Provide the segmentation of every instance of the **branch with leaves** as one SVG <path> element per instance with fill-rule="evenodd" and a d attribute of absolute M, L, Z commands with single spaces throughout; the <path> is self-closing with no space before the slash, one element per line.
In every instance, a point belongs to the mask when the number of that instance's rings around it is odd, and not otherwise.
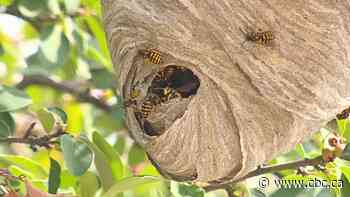
<path fill-rule="evenodd" d="M 22 80 L 18 85 L 17 83 L 17 88 L 22 89 L 23 89 L 30 85 L 38 85 L 50 87 L 57 90 L 71 94 L 76 97 L 79 101 L 93 104 L 95 106 L 103 110 L 108 112 L 112 110 L 112 107 L 102 100 L 99 99 L 91 95 L 89 91 L 85 89 L 86 90 L 82 90 L 79 86 L 79 84 L 67 82 L 58 82 L 54 80 L 43 75 L 36 74 L 38 75 L 24 75 Z"/>
<path fill-rule="evenodd" d="M 57 143 L 57 138 L 67 133 L 60 127 L 54 132 L 51 134 L 46 135 L 38 137 L 32 135 L 31 133 L 36 124 L 35 122 L 32 122 L 26 131 L 24 136 L 22 137 L 14 137 L 0 138 L 0 143 L 18 143 L 31 145 L 30 146 L 33 151 L 37 151 L 37 147 L 51 148 L 53 144 Z"/>

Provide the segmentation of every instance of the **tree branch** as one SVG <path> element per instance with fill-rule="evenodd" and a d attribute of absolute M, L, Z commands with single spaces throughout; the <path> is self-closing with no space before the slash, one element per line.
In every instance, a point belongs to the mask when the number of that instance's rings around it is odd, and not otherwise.
<path fill-rule="evenodd" d="M 34 123 L 36 122 L 32 123 L 26 131 L 24 136 L 19 138 L 20 137 L 14 137 L 0 138 L 0 143 L 15 143 L 28 144 L 35 152 L 36 148 L 37 147 L 41 147 L 50 148 L 53 143 L 55 143 L 54 139 L 62 135 L 66 134 L 66 133 L 62 128 L 58 128 L 57 131 L 51 134 L 46 135 L 39 137 L 35 137 L 31 136 L 31 132 L 34 127 L 36 123 Z"/>
<path fill-rule="evenodd" d="M 17 83 L 17 88 L 22 89 L 30 85 L 38 85 L 50 87 L 63 92 L 69 93 L 75 96 L 79 101 L 83 102 L 90 103 L 103 110 L 109 112 L 112 110 L 112 107 L 101 100 L 93 96 L 87 91 L 80 90 L 79 87 L 75 87 L 70 84 L 69 84 L 62 82 L 58 82 L 43 75 L 24 75 L 22 80 L 18 85 Z"/>
<path fill-rule="evenodd" d="M 206 191 L 210 191 L 223 188 L 226 189 L 228 185 L 230 185 L 235 184 L 244 180 L 252 177 L 257 176 L 268 173 L 271 173 L 283 170 L 292 169 L 296 169 L 300 167 L 309 166 L 314 166 L 325 163 L 322 157 L 323 156 L 321 156 L 311 159 L 307 159 L 290 162 L 289 163 L 273 165 L 265 167 L 258 167 L 256 170 L 252 171 L 245 176 L 239 179 L 232 181 L 223 182 L 218 184 L 215 184 L 215 182 L 211 182 L 212 185 L 208 186 L 204 188 Z"/>

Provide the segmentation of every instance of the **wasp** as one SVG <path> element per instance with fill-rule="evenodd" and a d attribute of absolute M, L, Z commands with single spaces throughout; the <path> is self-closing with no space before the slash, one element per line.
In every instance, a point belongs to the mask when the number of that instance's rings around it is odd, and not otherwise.
<path fill-rule="evenodd" d="M 151 112 L 154 110 L 155 106 L 159 105 L 162 102 L 159 96 L 155 95 L 152 95 L 145 99 L 146 100 L 142 103 L 140 111 L 143 119 L 147 119 Z"/>
<path fill-rule="evenodd" d="M 154 64 L 158 64 L 162 63 L 162 57 L 161 52 L 156 49 L 147 49 L 145 50 L 140 50 L 140 52 L 144 57 L 144 58 L 149 60 L 150 62 Z"/>
<path fill-rule="evenodd" d="M 130 99 L 124 102 L 124 106 L 126 107 L 130 107 L 132 105 L 136 105 L 136 98 L 140 96 L 141 93 L 140 90 L 136 89 L 133 89 L 131 92 Z"/>
<path fill-rule="evenodd" d="M 273 32 L 271 31 L 262 31 L 260 28 L 257 32 L 253 32 L 245 33 L 245 41 L 243 43 L 246 41 L 249 41 L 254 42 L 258 44 L 265 45 L 272 43 L 273 40 L 275 40 L 275 36 Z M 245 32 L 241 30 L 243 33 Z"/>
<path fill-rule="evenodd" d="M 168 80 L 171 75 L 178 70 L 183 71 L 186 69 L 186 68 L 182 66 L 171 65 L 169 66 L 168 66 L 163 69 L 162 69 L 156 73 L 154 80 L 157 81 L 164 81 Z"/>
<path fill-rule="evenodd" d="M 169 87 L 167 87 L 163 89 L 163 95 L 161 96 L 161 100 L 162 102 L 166 102 L 172 99 L 176 98 L 181 97 L 181 94 L 174 89 Z"/>

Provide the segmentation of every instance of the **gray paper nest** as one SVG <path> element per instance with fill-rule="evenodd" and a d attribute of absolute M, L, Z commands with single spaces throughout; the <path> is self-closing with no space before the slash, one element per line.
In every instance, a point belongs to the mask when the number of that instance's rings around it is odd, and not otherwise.
<path fill-rule="evenodd" d="M 334 117 L 338 113 L 350 105 L 350 84 L 349 54 L 350 50 L 350 3 L 342 1 L 310 0 L 306 1 L 254 0 L 199 0 L 104 0 L 104 21 L 113 62 L 120 80 L 120 89 L 125 99 L 128 97 L 132 81 L 132 72 L 136 73 L 136 78 L 141 79 L 157 70 L 158 65 L 146 64 L 137 51 L 150 47 L 156 48 L 163 53 L 164 62 L 160 67 L 168 65 L 181 65 L 191 70 L 200 80 L 200 86 L 197 93 L 184 101 L 176 101 L 174 105 L 185 106 L 180 114 L 160 136 L 148 136 L 144 134 L 131 109 L 126 109 L 126 123 L 135 140 L 146 149 L 151 159 L 163 173 L 177 180 L 193 180 L 203 182 L 238 179 L 254 169 L 259 165 L 292 148 Z M 245 42 L 245 36 L 240 29 L 248 32 L 259 29 L 273 31 L 276 38 L 272 46 L 258 45 L 252 42 Z"/>

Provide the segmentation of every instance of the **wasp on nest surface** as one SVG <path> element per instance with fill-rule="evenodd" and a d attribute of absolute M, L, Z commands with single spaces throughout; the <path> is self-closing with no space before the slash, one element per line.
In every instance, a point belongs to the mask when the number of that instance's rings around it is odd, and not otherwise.
<path fill-rule="evenodd" d="M 265 31 L 261 30 L 263 29 L 258 29 L 258 31 L 254 31 L 246 32 L 239 28 L 241 32 L 245 35 L 245 40 L 242 44 L 242 45 L 246 42 L 248 41 L 253 42 L 257 44 L 264 45 L 271 45 L 275 39 L 276 38 L 274 32 L 269 30 Z"/>

